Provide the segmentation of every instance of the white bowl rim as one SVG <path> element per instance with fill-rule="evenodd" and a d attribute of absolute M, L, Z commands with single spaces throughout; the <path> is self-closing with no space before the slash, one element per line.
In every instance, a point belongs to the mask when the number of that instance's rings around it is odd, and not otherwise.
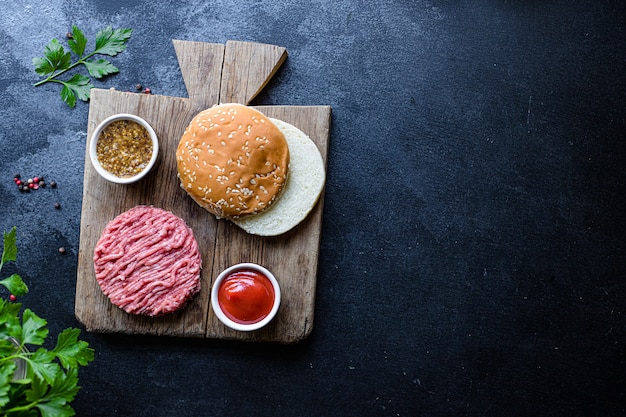
<path fill-rule="evenodd" d="M 101 177 L 111 182 L 119 184 L 128 184 L 136 182 L 148 174 L 155 164 L 159 153 L 159 145 L 157 135 L 149 123 L 142 118 L 136 115 L 128 113 L 118 113 L 105 118 L 95 129 L 90 139 L 89 148 L 89 155 L 93 166 Z M 96 145 L 101 132 L 107 126 L 112 122 L 119 120 L 131 120 L 136 122 L 143 126 L 148 132 L 152 140 L 153 150 L 151 158 L 146 168 L 136 175 L 131 177 L 118 177 L 107 171 L 101 166 L 97 158 Z"/>
<path fill-rule="evenodd" d="M 245 262 L 233 265 L 227 268 L 220 273 L 214 282 L 211 294 L 211 302 L 212 308 L 216 316 L 223 324 L 232 329 L 240 331 L 250 331 L 257 330 L 265 326 L 274 319 L 280 306 L 281 298 L 281 294 L 280 287 L 276 278 L 269 270 L 262 266 L 255 263 Z M 259 272 L 268 278 L 272 284 L 274 291 L 275 297 L 273 306 L 270 312 L 264 319 L 252 324 L 244 324 L 238 323 L 228 318 L 222 310 L 218 300 L 219 287 L 224 279 L 233 272 L 241 270 L 251 270 Z"/>

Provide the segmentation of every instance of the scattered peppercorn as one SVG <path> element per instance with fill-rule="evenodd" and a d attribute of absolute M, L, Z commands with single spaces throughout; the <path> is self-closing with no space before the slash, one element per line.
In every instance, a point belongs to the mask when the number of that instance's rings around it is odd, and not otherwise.
<path fill-rule="evenodd" d="M 57 187 L 57 183 L 55 181 L 51 181 L 50 185 L 52 188 L 56 188 Z"/>
<path fill-rule="evenodd" d="M 24 179 L 23 180 L 20 174 L 14 174 L 13 180 L 19 191 L 24 192 L 28 192 L 31 190 L 37 190 L 41 188 L 45 188 L 48 184 L 44 181 L 44 177 L 41 175 L 33 176 L 32 178 Z M 50 185 L 54 188 L 56 188 L 56 184 L 53 180 Z"/>
<path fill-rule="evenodd" d="M 138 90 L 142 90 L 143 86 L 142 88 L 142 84 L 138 83 L 137 83 L 135 87 L 137 91 Z"/>
<path fill-rule="evenodd" d="M 64 247 L 60 247 L 58 250 L 58 251 L 60 254 L 64 254 L 66 251 Z"/>
<path fill-rule="evenodd" d="M 54 208 L 56 209 L 60 209 L 61 207 L 60 202 L 59 204 L 58 202 L 54 204 Z"/>
<path fill-rule="evenodd" d="M 71 32 L 67 32 L 66 34 L 66 38 L 69 39 L 73 39 L 73 33 Z"/>

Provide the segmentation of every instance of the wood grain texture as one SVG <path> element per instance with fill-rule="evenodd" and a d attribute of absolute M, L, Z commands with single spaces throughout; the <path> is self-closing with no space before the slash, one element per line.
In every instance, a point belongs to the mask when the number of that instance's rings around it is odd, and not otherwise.
<path fill-rule="evenodd" d="M 300 341 L 310 334 L 313 324 L 320 234 L 323 208 L 323 194 L 311 213 L 300 225 L 283 235 L 269 238 L 250 235 L 228 221 L 219 220 L 196 204 L 180 187 L 176 174 L 175 152 L 182 133 L 198 110 L 197 103 L 210 102 L 213 98 L 203 98 L 190 91 L 190 99 L 93 89 L 91 94 L 87 148 L 97 124 L 109 116 L 118 113 L 132 113 L 144 118 L 154 129 L 160 139 L 160 157 L 157 166 L 144 180 L 132 185 L 116 185 L 103 180 L 92 167 L 86 150 L 83 198 L 77 276 L 75 314 L 88 331 L 216 338 L 289 343 Z M 106 224 L 119 214 L 141 203 L 166 209 L 184 219 L 193 230 L 201 251 L 203 262 L 201 291 L 179 312 L 161 317 L 151 318 L 130 315 L 110 303 L 97 284 L 93 267 L 93 250 Z M 219 323 L 210 306 L 210 291 L 214 278 L 225 268 L 233 264 L 247 261 L 259 263 L 272 271 L 281 285 L 282 303 L 276 319 L 264 329 L 248 333 L 232 331 Z M 316 143 L 325 161 L 327 157 L 331 111 L 330 106 L 260 106 L 256 107 L 268 116 L 283 120 L 300 128 Z M 181 67 L 203 62 L 212 68 L 208 56 L 216 54 L 216 48 L 185 42 L 175 43 Z M 203 72 L 184 67 L 185 83 L 190 88 L 203 86 L 198 79 L 206 77 Z M 213 96 L 216 83 L 211 81 L 213 87 L 205 89 L 205 95 Z M 191 58 L 195 50 L 207 56 Z"/>
<path fill-rule="evenodd" d="M 221 73 L 224 60 L 224 54 L 225 46 L 221 44 L 173 40 L 173 44 L 175 49 L 182 75 L 184 81 L 189 95 L 190 104 L 193 111 L 197 112 L 210 107 L 218 103 L 221 84 Z"/>
<path fill-rule="evenodd" d="M 266 85 L 287 58 L 287 52 L 285 48 L 278 46 L 247 42 L 230 41 L 226 43 L 220 95 L 220 103 L 234 102 L 248 105 Z"/>

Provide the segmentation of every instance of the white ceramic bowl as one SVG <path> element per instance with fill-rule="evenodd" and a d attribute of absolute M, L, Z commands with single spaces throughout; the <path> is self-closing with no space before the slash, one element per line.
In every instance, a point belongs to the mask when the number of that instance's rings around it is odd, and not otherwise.
<path fill-rule="evenodd" d="M 138 116 L 131 114 L 115 114 L 102 121 L 96 128 L 91 138 L 89 146 L 89 153 L 92 164 L 100 176 L 111 182 L 119 184 L 128 184 L 136 182 L 148 174 L 155 164 L 157 160 L 159 149 L 158 139 L 156 134 L 153 129 L 145 120 Z M 101 133 L 108 125 L 117 120 L 131 120 L 136 122 L 145 128 L 148 132 L 152 140 L 152 155 L 147 166 L 139 173 L 131 177 L 118 177 L 103 168 L 97 158 L 97 143 Z"/>
<path fill-rule="evenodd" d="M 272 321 L 279 309 L 281 298 L 281 293 L 279 285 L 274 275 L 265 268 L 257 264 L 251 263 L 241 263 L 232 266 L 226 269 L 218 276 L 213 285 L 211 296 L 211 302 L 212 308 L 216 316 L 223 324 L 232 329 L 240 331 L 250 331 L 257 330 L 265 326 Z M 259 273 L 268 278 L 273 287 L 274 293 L 274 300 L 272 308 L 268 315 L 260 321 L 249 324 L 243 324 L 232 320 L 225 314 L 220 305 L 218 298 L 218 293 L 223 281 L 231 274 L 242 270 L 251 270 Z"/>

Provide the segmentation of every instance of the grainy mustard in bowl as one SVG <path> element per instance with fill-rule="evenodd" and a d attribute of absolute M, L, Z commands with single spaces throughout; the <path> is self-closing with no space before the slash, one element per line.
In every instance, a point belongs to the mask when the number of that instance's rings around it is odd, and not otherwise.
<path fill-rule="evenodd" d="M 92 164 L 98 173 L 107 180 L 115 183 L 126 184 L 136 182 L 145 176 L 155 164 L 158 156 L 159 146 L 156 134 L 151 126 L 143 118 L 130 114 L 116 114 L 105 119 L 95 129 L 89 144 L 89 153 Z"/>

